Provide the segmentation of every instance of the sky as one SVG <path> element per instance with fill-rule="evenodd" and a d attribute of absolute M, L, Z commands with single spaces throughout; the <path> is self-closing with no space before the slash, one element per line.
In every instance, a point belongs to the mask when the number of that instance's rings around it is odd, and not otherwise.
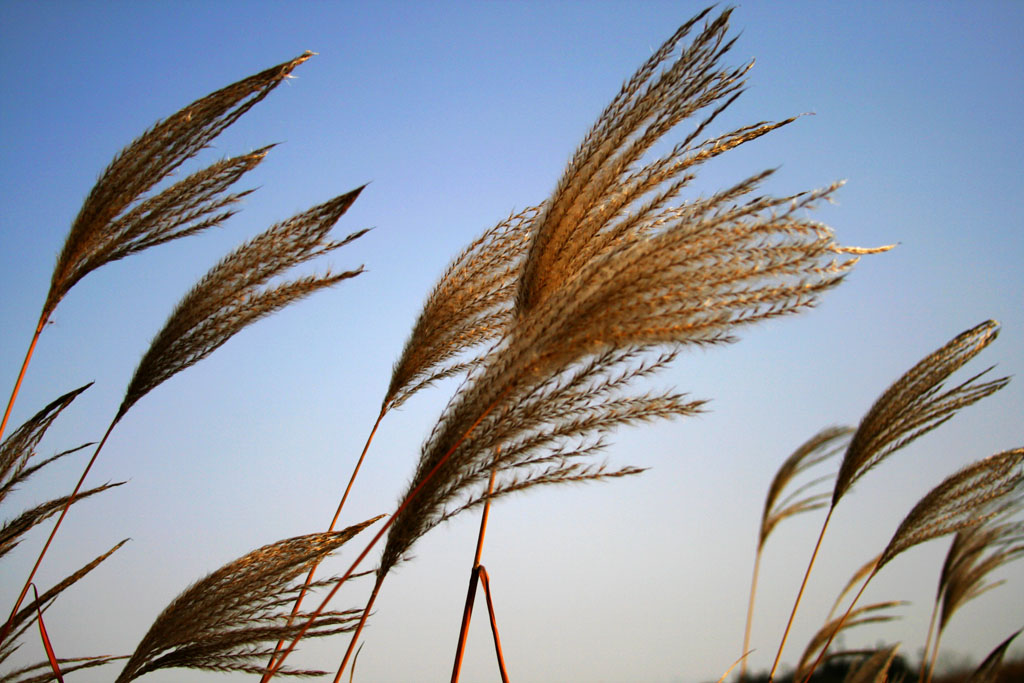
<path fill-rule="evenodd" d="M 280 142 L 241 186 L 259 188 L 224 227 L 108 265 L 81 281 L 61 303 L 37 348 L 11 422 L 15 426 L 65 390 L 96 381 L 53 426 L 39 449 L 44 456 L 101 437 L 141 356 L 181 295 L 228 250 L 273 223 L 365 183 L 370 184 L 334 230 L 339 236 L 367 226 L 373 231 L 308 270 L 366 266 L 367 272 L 242 331 L 210 357 L 145 396 L 118 425 L 87 481 L 129 483 L 76 507 L 61 530 L 37 582 L 46 587 L 122 539 L 133 540 L 62 598 L 46 616 L 50 637 L 62 657 L 129 652 L 165 604 L 202 575 L 262 544 L 325 528 L 379 407 L 394 362 L 429 290 L 454 254 L 484 229 L 549 195 L 574 149 L 625 79 L 683 22 L 704 6 L 689 2 L 294 2 L 6 2 L 0 3 L 0 235 L 0 386 L 12 386 L 46 291 L 54 259 L 85 195 L 114 154 L 150 125 L 214 89 L 313 49 L 317 54 L 186 168 Z M 835 201 L 814 213 L 847 245 L 899 244 L 891 253 L 867 257 L 814 311 L 748 328 L 735 345 L 686 352 L 652 383 L 711 401 L 705 415 L 618 432 L 607 461 L 648 467 L 646 474 L 605 484 L 533 491 L 494 506 L 484 553 L 510 675 L 517 681 L 637 681 L 666 683 L 717 680 L 740 654 L 756 534 L 767 485 L 786 455 L 825 425 L 856 423 L 880 393 L 915 362 L 960 332 L 990 318 L 1001 322 L 1001 336 L 970 365 L 1014 377 L 1009 386 L 908 447 L 865 476 L 837 508 L 783 660 L 793 663 L 853 571 L 882 548 L 914 502 L 946 476 L 972 460 L 1024 444 L 1024 298 L 1021 151 L 1024 138 L 1024 5 L 1014 2 L 751 2 L 735 7 L 731 64 L 757 58 L 745 93 L 716 124 L 721 132 L 753 122 L 808 115 L 704 168 L 692 192 L 708 193 L 767 168 L 778 168 L 767 190 L 789 194 L 846 180 Z M 355 671 L 359 682 L 448 680 L 480 517 L 471 512 L 428 534 L 383 586 Z M 392 511 L 453 383 L 421 393 L 384 420 L 346 512 L 347 524 Z M 908 600 L 897 622 L 850 631 L 844 645 L 858 648 L 896 642 L 915 661 L 922 646 L 947 539 L 905 552 L 876 578 L 863 601 Z M 770 666 L 822 518 L 812 513 L 781 526 L 770 539 L 763 563 L 749 665 L 756 671 Z M 961 608 L 944 635 L 945 662 L 978 661 L 1023 623 L 1024 564 L 1002 571 L 1006 584 Z M 84 463 L 81 457 L 38 476 L 0 511 L 4 517 L 71 489 Z M 476 612 L 462 681 L 497 680 L 484 612 Z M 0 567 L 3 586 L 19 585 L 43 540 L 37 533 Z M 346 644 L 344 639 L 306 645 L 297 662 L 334 670 Z M 337 607 L 361 607 L 371 586 L 355 584 L 338 594 Z M 146 677 L 156 682 L 221 680 L 216 675 L 169 671 Z M 343 572 L 366 536 L 328 564 Z M 95 670 L 74 680 L 110 681 L 113 671 Z M 42 649 L 29 642 L 18 661 L 37 660 Z"/>

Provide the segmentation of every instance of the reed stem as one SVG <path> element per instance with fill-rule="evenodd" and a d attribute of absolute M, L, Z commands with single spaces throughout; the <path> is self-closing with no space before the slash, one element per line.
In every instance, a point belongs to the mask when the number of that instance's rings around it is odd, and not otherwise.
<path fill-rule="evenodd" d="M 822 648 L 818 656 L 810 668 L 806 676 L 803 680 L 803 683 L 809 683 L 815 670 L 820 664 L 824 658 L 826 652 L 837 634 L 839 633 L 868 584 L 877 572 L 879 567 L 877 564 L 874 570 L 868 575 L 861 587 L 837 625 L 830 635 L 828 640 Z"/>
<path fill-rule="evenodd" d="M 798 608 L 816 558 L 820 548 L 832 514 L 835 506 L 830 506 L 815 546 L 807 569 L 804 576 L 790 616 L 788 621 L 779 647 L 769 675 L 769 683 L 774 680 L 774 675 L 781 659 L 782 654 Z"/>
<path fill-rule="evenodd" d="M 756 553 L 751 584 L 743 645 L 742 652 L 748 653 L 752 626 L 752 620 L 755 603 L 756 590 L 759 573 L 759 567 L 761 559 L 763 546 L 759 545 Z M 747 664 L 747 656 L 742 657 L 741 668 L 739 676 L 740 681 L 746 680 Z"/>
<path fill-rule="evenodd" d="M 470 434 L 500 403 L 511 389 L 502 393 L 492 404 L 488 406 L 440 459 L 417 486 L 409 493 L 396 510 L 358 556 L 349 568 L 337 581 L 288 646 L 267 673 L 269 679 L 278 671 L 285 660 L 338 591 L 343 583 L 352 576 L 358 566 L 389 529 L 398 515 L 405 510 L 418 493 L 436 474 Z M 339 678 L 357 639 L 358 629 L 352 640 L 338 673 Z M 378 577 L 378 584 L 383 581 L 383 577 Z M 379 589 L 379 584 L 375 586 L 374 593 Z M 363 621 L 367 617 L 364 612 Z"/>
<path fill-rule="evenodd" d="M 478 565 L 478 571 L 480 583 L 484 591 L 487 605 L 500 675 L 503 683 L 509 683 L 509 680 L 503 656 L 490 589 L 490 581 L 488 573 L 483 565 Z"/>
<path fill-rule="evenodd" d="M 2 439 L 4 433 L 17 396 L 35 348 L 42 331 L 47 323 L 48 316 L 44 313 L 40 318 L 24 359 L 0 424 L 0 439 Z"/>
<path fill-rule="evenodd" d="M 351 474 L 346 488 L 336 511 L 327 531 L 332 532 L 336 525 L 352 488 L 357 475 L 377 430 L 389 406 L 384 404 L 368 437 L 361 454 Z M 290 614 L 287 623 L 291 625 L 300 608 L 306 593 L 313 580 L 319 561 L 315 561 L 311 566 Z M 267 665 L 267 670 L 261 679 L 261 683 L 268 683 L 271 669 L 278 654 L 284 646 L 284 639 L 278 641 L 274 651 Z"/>
<path fill-rule="evenodd" d="M 488 497 L 485 501 L 478 536 L 468 589 L 453 668 L 451 683 L 457 683 L 459 678 L 475 597 L 479 577 L 480 573 L 482 550 L 490 508 L 490 495 L 493 491 L 495 475 L 496 470 L 492 469 L 489 480 L 487 493 Z"/>

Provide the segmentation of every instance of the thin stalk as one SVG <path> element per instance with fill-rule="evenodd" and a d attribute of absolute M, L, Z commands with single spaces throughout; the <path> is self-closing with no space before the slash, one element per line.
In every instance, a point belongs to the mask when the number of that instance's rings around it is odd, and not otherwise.
<path fill-rule="evenodd" d="M 748 652 L 752 625 L 752 619 L 755 603 L 756 590 L 759 573 L 759 567 L 761 559 L 763 546 L 759 544 L 755 557 L 748 607 L 742 652 Z M 746 679 L 747 665 L 747 658 L 743 656 L 739 678 L 742 681 Z"/>
<path fill-rule="evenodd" d="M 351 474 L 346 488 L 336 511 L 327 531 L 331 532 L 334 530 L 361 466 L 377 430 L 389 406 L 383 405 L 379 414 L 368 437 L 363 449 Z M 300 608 L 306 593 L 313 580 L 319 561 L 312 564 L 287 621 L 290 626 Z M 269 679 L 271 669 L 278 654 L 284 646 L 284 639 L 278 641 L 278 642 L 267 666 L 267 671 L 263 675 L 260 683 L 266 683 Z"/>
<path fill-rule="evenodd" d="M 48 320 L 48 316 L 44 313 L 40 318 L 24 359 L 22 364 L 0 425 L 0 438 L 2 438 L 16 399 L 38 340 Z"/>
<path fill-rule="evenodd" d="M 925 683 L 926 679 L 925 676 L 928 659 L 929 650 L 932 645 L 932 639 L 934 632 L 939 605 L 939 600 L 937 599 L 933 607 L 926 639 L 921 658 L 921 664 L 918 679 L 919 683 Z"/>
<path fill-rule="evenodd" d="M 383 582 L 383 576 L 378 576 L 370 596 L 351 639 L 349 646 L 341 663 L 334 679 L 333 683 L 339 683 L 349 659 L 352 654 L 354 647 L 363 628 Z M 287 653 L 281 657 L 282 660 Z"/>
<path fill-rule="evenodd" d="M 476 594 L 482 550 L 490 508 L 490 496 L 493 491 L 495 475 L 495 470 L 492 469 L 489 480 L 487 493 L 488 497 L 485 501 L 481 521 L 468 589 L 453 668 L 451 683 L 457 683 L 459 678 L 470 622 Z"/>
<path fill-rule="evenodd" d="M 294 649 L 316 619 L 323 611 L 345 581 L 352 576 L 358 566 L 381 539 L 394 522 L 395 518 L 409 505 L 426 483 L 430 481 L 475 428 L 493 411 L 511 390 L 510 387 L 498 397 L 474 422 L 427 474 L 402 502 L 396 510 L 363 550 L 345 573 L 339 578 L 318 607 L 310 616 L 299 632 L 268 672 L 270 679 L 278 671 L 287 657 Z M 351 655 L 366 617 L 365 613 L 353 636 L 339 670 L 339 678 Z"/>
<path fill-rule="evenodd" d="M 79 480 L 64 506 L 28 577 L 22 590 L 12 610 L 9 618 L 0 632 L 0 642 L 5 641 L 13 626 L 13 621 L 32 584 L 35 575 L 47 551 L 70 507 L 73 503 L 98 455 L 117 422 L 116 418 L 110 425 L 86 466 Z"/>
<path fill-rule="evenodd" d="M 934 673 L 942 632 L 941 628 L 936 634 L 927 674 L 927 678 L 923 680 L 923 683 L 930 683 L 931 680 Z"/>
<path fill-rule="evenodd" d="M 877 565 L 867 577 L 853 600 L 820 652 L 802 683 L 809 683 L 815 670 L 820 664 L 824 658 L 826 652 L 836 636 L 842 628 L 857 602 L 871 580 L 880 568 Z"/>
<path fill-rule="evenodd" d="M 804 576 L 790 616 L 788 621 L 771 670 L 769 674 L 769 683 L 774 680 L 774 675 L 779 663 L 798 608 L 816 558 L 820 548 L 832 514 L 835 506 L 831 506 L 826 516 L 820 533 L 815 546 L 807 569 Z"/>
<path fill-rule="evenodd" d="M 490 589 L 490 580 L 487 571 L 483 565 L 478 565 L 479 580 L 484 591 L 487 605 L 495 648 L 499 671 L 503 683 L 509 683 L 509 681 L 501 647 L 499 634 Z"/>

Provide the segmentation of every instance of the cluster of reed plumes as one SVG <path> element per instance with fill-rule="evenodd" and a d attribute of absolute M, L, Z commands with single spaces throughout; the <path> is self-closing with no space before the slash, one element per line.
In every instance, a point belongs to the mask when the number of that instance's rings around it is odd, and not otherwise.
<path fill-rule="evenodd" d="M 760 122 L 717 135 L 706 132 L 742 91 L 750 65 L 722 66 L 734 40 L 727 37 L 730 10 L 713 15 L 709 8 L 686 23 L 627 81 L 584 138 L 550 197 L 487 230 L 454 259 L 428 297 L 386 387 L 379 414 L 327 531 L 273 543 L 224 566 L 188 588 L 161 613 L 131 655 L 60 659 L 48 643 L 44 613 L 61 592 L 102 563 L 120 544 L 49 590 L 26 602 L 35 575 L 72 504 L 121 484 L 82 489 L 89 470 L 116 426 L 139 400 L 172 376 L 205 358 L 245 326 L 306 296 L 360 274 L 361 269 L 276 280 L 294 267 L 335 251 L 366 232 L 335 240 L 328 235 L 363 189 L 347 192 L 266 230 L 228 255 L 185 295 L 143 356 L 102 439 L 36 462 L 34 450 L 49 426 L 86 387 L 65 394 L 13 432 L 0 447 L 0 497 L 56 459 L 91 446 L 93 451 L 73 492 L 15 517 L 0 530 L 0 557 L 43 520 L 58 517 L 0 633 L 1 664 L 37 624 L 48 660 L 1 676 L 0 681 L 57 681 L 68 671 L 126 660 L 116 681 L 129 681 L 161 668 L 182 667 L 258 674 L 263 678 L 322 673 L 288 668 L 285 662 L 301 639 L 352 632 L 334 680 L 342 679 L 384 580 L 428 531 L 468 509 L 484 509 L 463 621 L 465 634 L 478 581 L 487 594 L 500 674 L 508 680 L 482 556 L 486 518 L 494 499 L 541 486 L 608 480 L 640 474 L 638 466 L 611 468 L 598 459 L 617 427 L 697 414 L 704 402 L 674 391 L 652 390 L 645 382 L 688 348 L 733 342 L 743 326 L 807 310 L 845 277 L 861 255 L 886 250 L 842 246 L 829 227 L 805 218 L 809 208 L 831 196 L 837 185 L 783 197 L 763 193 L 767 170 L 706 196 L 687 196 L 701 164 L 794 121 Z M 117 156 L 89 194 L 61 252 L 37 327 L 4 418 L 6 422 L 36 341 L 62 297 L 82 276 L 111 261 L 224 222 L 247 191 L 229 192 L 232 185 L 265 158 L 270 148 L 221 161 L 162 188 L 161 183 L 310 57 L 309 52 L 203 98 L 153 127 Z M 942 383 L 996 337 L 995 323 L 983 323 L 929 355 L 885 392 L 856 429 L 832 428 L 814 437 L 787 460 L 771 487 L 758 540 L 758 555 L 775 526 L 796 514 L 828 506 L 827 524 L 838 502 L 866 472 L 961 409 L 1003 388 L 1008 379 L 983 380 L 981 373 L 947 390 Z M 975 462 L 946 480 L 915 507 L 879 557 L 856 578 L 866 582 L 900 552 L 939 535 L 957 534 L 939 591 L 941 606 L 935 643 L 956 607 L 989 587 L 984 577 L 1020 554 L 1021 448 Z M 406 490 L 344 574 L 316 579 L 318 562 L 377 520 L 360 521 L 335 532 L 350 490 L 384 416 L 421 389 L 450 376 L 462 378 L 427 438 Z M 800 663 L 808 677 L 838 631 L 880 618 L 895 602 L 855 608 L 855 597 L 844 615 L 832 618 Z M 844 450 L 831 496 L 807 492 L 830 478 L 817 478 L 784 496 L 800 474 Z M 328 606 L 341 587 L 363 573 L 375 578 L 365 608 L 338 610 Z M 858 676 L 882 681 L 896 649 L 886 648 L 865 658 Z M 649 152 L 684 120 L 693 124 L 685 137 L 656 159 Z M 375 569 L 361 566 L 380 541 L 383 546 Z M 451 679 L 458 680 L 464 638 L 460 637 Z M 309 590 L 320 600 L 315 608 L 301 607 Z"/>

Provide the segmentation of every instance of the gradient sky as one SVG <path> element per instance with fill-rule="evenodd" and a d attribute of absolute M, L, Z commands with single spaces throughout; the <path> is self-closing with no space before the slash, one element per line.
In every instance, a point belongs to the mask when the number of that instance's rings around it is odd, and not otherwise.
<path fill-rule="evenodd" d="M 54 259 L 83 198 L 113 155 L 151 124 L 208 92 L 310 49 L 320 53 L 216 142 L 200 163 L 282 142 L 242 184 L 261 188 L 224 228 L 107 266 L 79 283 L 60 305 L 37 350 L 13 418 L 19 423 L 65 390 L 97 381 L 55 424 L 40 450 L 46 454 L 101 437 L 147 344 L 186 289 L 233 246 L 272 223 L 370 181 L 335 233 L 375 226 L 371 233 L 318 266 L 367 266 L 367 273 L 246 329 L 208 359 L 147 395 L 119 425 L 88 480 L 130 483 L 76 508 L 61 531 L 38 581 L 46 587 L 126 536 L 134 539 L 51 609 L 46 624 L 61 656 L 129 652 L 166 602 L 200 576 L 262 544 L 324 528 L 379 406 L 394 361 L 428 291 L 451 257 L 482 230 L 549 195 L 573 149 L 624 81 L 700 2 L 492 3 L 204 2 L 102 3 L 0 2 L 0 251 L 1 387 L 11 386 L 47 288 Z M 814 113 L 709 165 L 693 188 L 705 194 L 768 167 L 780 169 L 768 189 L 781 195 L 847 180 L 836 201 L 816 212 L 848 245 L 900 244 L 892 253 L 866 258 L 817 310 L 747 330 L 737 345 L 687 353 L 653 383 L 712 400 L 708 415 L 619 433 L 607 459 L 651 468 L 641 477 L 599 485 L 543 490 L 504 501 L 493 510 L 485 554 L 511 676 L 517 681 L 692 681 L 717 679 L 739 656 L 755 537 L 767 484 L 788 452 L 825 425 L 855 423 L 882 391 L 916 361 L 963 330 L 991 317 L 1003 323 L 1001 337 L 971 365 L 1017 376 L 1007 389 L 971 408 L 871 472 L 839 506 L 784 659 L 793 663 L 853 570 L 882 548 L 917 499 L 962 464 L 1024 443 L 1024 226 L 1021 187 L 1024 126 L 1024 4 L 1013 2 L 747 2 L 733 14 L 734 64 L 756 57 L 747 92 L 717 124 L 720 131 L 757 121 Z M 479 516 L 468 514 L 422 539 L 413 560 L 388 577 L 364 640 L 358 681 L 441 681 L 449 675 Z M 351 523 L 391 510 L 452 384 L 419 395 L 385 421 L 346 514 Z M 915 660 L 923 641 L 946 540 L 908 551 L 883 571 L 863 600 L 910 600 L 899 622 L 850 632 L 844 644 L 854 647 L 896 642 Z M 822 518 L 810 515 L 780 527 L 767 545 L 751 655 L 753 669 L 769 667 Z M 964 607 L 946 631 L 946 651 L 977 661 L 1023 623 L 1024 575 L 1020 562 L 1001 575 L 1008 583 Z M 22 490 L 3 516 L 67 491 L 77 477 L 82 460 L 63 464 Z M 463 681 L 497 680 L 483 612 L 476 613 Z M 33 536 L 0 571 L 5 587 L 20 582 L 42 539 Z M 344 640 L 306 646 L 304 663 L 331 669 Z M 218 676 L 164 671 L 146 681 L 208 681 Z M 340 594 L 338 606 L 362 606 L 368 586 L 356 585 Z M 109 681 L 108 671 L 77 676 L 78 681 Z"/>

